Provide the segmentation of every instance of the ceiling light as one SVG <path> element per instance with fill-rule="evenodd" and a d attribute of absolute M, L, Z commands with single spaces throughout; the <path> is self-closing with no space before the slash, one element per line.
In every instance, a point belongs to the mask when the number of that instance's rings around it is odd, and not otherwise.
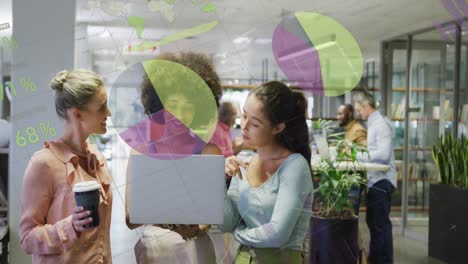
<path fill-rule="evenodd" d="M 116 55 L 117 52 L 115 50 L 107 49 L 99 49 L 101 50 L 97 50 L 93 52 L 96 55 Z"/>
<path fill-rule="evenodd" d="M 272 39 L 270 38 L 258 38 L 254 40 L 255 44 L 265 45 L 266 44 L 270 44 L 272 43 Z"/>
<path fill-rule="evenodd" d="M 222 58 L 222 59 L 226 58 L 226 53 L 218 53 L 213 56 L 216 58 Z"/>
<path fill-rule="evenodd" d="M 105 31 L 101 34 L 100 35 L 101 38 L 109 38 L 111 35 L 109 31 L 107 30 Z"/>
<path fill-rule="evenodd" d="M 232 41 L 236 44 L 249 44 L 251 41 L 252 40 L 248 37 L 238 37 L 236 38 Z"/>

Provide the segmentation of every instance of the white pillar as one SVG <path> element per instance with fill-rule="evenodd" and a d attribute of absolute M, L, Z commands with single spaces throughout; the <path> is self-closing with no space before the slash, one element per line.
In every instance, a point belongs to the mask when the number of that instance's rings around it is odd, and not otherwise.
<path fill-rule="evenodd" d="M 42 148 L 42 142 L 53 137 L 46 137 L 40 127 L 40 122 L 50 122 L 50 127 L 55 128 L 57 137 L 63 132 L 63 123 L 58 120 L 55 113 L 53 94 L 48 86 L 48 82 L 59 70 L 73 68 L 74 47 L 75 9 L 76 4 L 74 0 L 61 1 L 57 0 L 43 0 L 39 1 L 21 0 L 14 0 L 12 4 L 13 10 L 13 38 L 17 41 L 19 48 L 13 49 L 12 64 L 12 81 L 16 86 L 17 96 L 12 99 L 11 116 L 13 130 L 11 138 L 9 166 L 10 170 L 9 179 L 9 204 L 10 248 L 10 263 L 31 263 L 30 257 L 26 255 L 20 247 L 18 230 L 20 213 L 20 201 L 24 171 L 32 153 Z M 17 131 L 27 138 L 26 127 L 33 127 L 39 136 L 39 143 L 27 143 L 25 147 L 20 147 L 15 143 Z M 30 78 L 37 87 L 37 91 L 28 93 L 20 84 L 23 77 Z"/>
<path fill-rule="evenodd" d="M 75 55 L 74 68 L 93 70 L 92 59 L 92 52 L 89 48 L 87 28 L 88 29 L 87 24 L 81 23 L 76 25 L 75 30 L 75 46 L 74 53 Z"/>

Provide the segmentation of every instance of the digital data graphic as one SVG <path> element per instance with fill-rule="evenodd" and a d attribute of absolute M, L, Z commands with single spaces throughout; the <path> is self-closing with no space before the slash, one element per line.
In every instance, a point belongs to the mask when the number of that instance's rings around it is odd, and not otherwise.
<path fill-rule="evenodd" d="M 16 49 L 20 47 L 19 46 L 18 42 L 14 39 L 12 38 L 14 37 L 6 37 L 6 36 L 2 38 L 2 41 L 5 46 L 12 49 Z"/>
<path fill-rule="evenodd" d="M 12 82 L 5 83 L 7 84 L 0 83 L 0 102 L 4 101 L 5 93 L 7 93 L 11 98 L 17 96 L 17 92 L 16 85 Z M 25 77 L 20 79 L 20 83 L 21 87 L 25 90 L 25 94 L 33 93 L 37 91 L 37 88 L 33 81 L 32 81 L 30 77 Z"/>
<path fill-rule="evenodd" d="M 0 30 L 10 29 L 8 28 L 10 28 L 10 24 L 8 22 L 6 23 L 1 23 L 0 26 Z"/>
<path fill-rule="evenodd" d="M 83 59 L 85 68 L 91 69 L 103 77 L 108 94 L 109 108 L 112 114 L 106 135 L 95 135 L 87 141 L 105 147 L 107 164 L 114 180 L 110 187 L 114 193 L 111 231 L 112 263 L 131 263 L 136 257 L 135 245 L 143 243 L 161 255 L 171 255 L 171 263 L 189 263 L 202 251 L 194 252 L 172 246 L 166 236 L 159 236 L 152 232 L 159 227 L 149 225 L 131 231 L 125 224 L 125 200 L 126 190 L 133 182 L 129 180 L 130 157 L 137 152 L 151 158 L 145 159 L 147 166 L 135 166 L 134 174 L 141 178 L 153 178 L 156 170 L 165 169 L 153 166 L 155 159 L 164 160 L 164 164 L 181 164 L 185 158 L 200 154 L 210 141 L 218 125 L 218 110 L 216 100 L 206 81 L 187 66 L 157 57 L 167 52 L 177 54 L 188 50 L 204 54 L 211 59 L 224 85 L 232 85 L 230 93 L 249 93 L 249 89 L 269 80 L 279 80 L 299 87 L 309 94 L 331 97 L 347 94 L 359 84 L 363 74 L 364 58 L 357 39 L 364 43 L 366 38 L 353 36 L 356 26 L 344 18 L 320 6 L 282 2 L 256 1 L 164 0 L 79 0 L 75 32 L 75 60 Z M 64 123 L 56 122 L 53 103 L 13 111 L 9 120 L 21 125 L 12 130 L 10 147 L 14 147 L 21 157 L 32 157 L 44 141 L 58 139 Z M 0 102 L 34 100 L 45 93 L 53 93 L 43 80 L 25 72 L 0 85 Z M 242 198 L 251 201 L 247 210 L 258 211 L 258 226 L 251 234 L 253 240 L 267 240 L 281 251 L 284 245 L 263 199 L 264 193 L 255 191 L 241 192 Z M 214 226 L 209 232 L 209 241 L 206 252 L 216 254 L 216 263 L 232 263 L 237 253 L 237 243 L 232 234 L 224 234 Z M 183 171 L 171 178 L 188 189 L 178 189 L 165 181 L 157 181 L 158 187 L 187 200 L 188 207 L 195 203 L 190 195 L 193 185 L 187 185 L 183 177 L 198 177 L 197 173 Z M 21 34 L 0 36 L 0 41 L 3 51 L 21 53 L 30 45 Z M 468 11 L 467 0 L 438 0 L 455 19 L 463 19 Z M 441 27 L 436 20 L 434 24 L 444 40 L 453 40 L 455 27 Z M 294 210 L 313 211 L 305 202 L 309 192 L 295 193 L 297 199 L 305 200 L 303 206 L 295 206 Z M 13 22 L 0 20 L 0 33 L 8 33 Z M 238 220 L 237 227 L 247 228 L 244 220 Z M 147 205 L 149 210 L 167 201 Z M 22 183 L 16 180 L 12 185 L 19 190 Z M 50 118 L 35 117 L 39 114 L 50 114 Z M 175 236 L 174 232 L 165 230 L 164 235 Z M 24 62 L 18 61 L 10 67 L 19 67 Z M 283 181 L 284 186 L 296 183 Z M 224 181 L 225 174 L 221 172 L 219 176 Z M 187 244 L 195 242 L 180 241 Z M 260 9 L 263 13 L 255 14 Z"/>
<path fill-rule="evenodd" d="M 440 0 L 441 4 L 450 14 L 455 20 L 461 22 L 461 26 L 462 30 L 467 27 L 465 22 L 463 22 L 464 17 L 468 14 L 468 3 L 463 0 Z M 446 41 L 455 41 L 456 25 L 452 24 L 446 27 L 442 26 L 440 21 L 434 19 L 433 24 L 435 28 L 439 33 L 441 38 Z"/>
<path fill-rule="evenodd" d="M 180 40 L 198 35 L 209 31 L 213 29 L 218 23 L 218 21 L 213 21 L 207 23 L 201 24 L 181 31 L 173 35 L 169 35 L 158 41 L 154 42 L 145 41 L 142 43 L 134 47 L 130 46 L 128 48 L 129 51 L 143 51 L 171 43 Z"/>
<path fill-rule="evenodd" d="M 20 129 L 17 130 L 15 138 L 16 145 L 20 147 L 24 147 L 26 146 L 28 141 L 30 142 L 28 143 L 35 143 L 39 142 L 39 137 L 34 127 L 27 127 L 24 132 L 28 135 L 23 137 Z M 48 121 L 47 124 L 45 122 L 41 122 L 39 125 L 41 133 L 42 131 L 43 139 L 45 140 L 56 136 L 56 132 L 55 129 L 50 126 L 50 121 Z"/>
<path fill-rule="evenodd" d="M 297 12 L 292 16 L 286 17 L 276 28 L 273 34 L 272 45 L 274 56 L 278 65 L 289 80 L 305 90 L 317 95 L 336 96 L 344 94 L 354 88 L 361 78 L 363 70 L 363 57 L 357 41 L 347 29 L 332 18 L 317 13 L 305 12 Z"/>
<path fill-rule="evenodd" d="M 195 72 L 180 64 L 165 60 L 147 60 L 130 67 L 119 76 L 112 87 L 110 97 L 110 108 L 113 113 L 112 120 L 114 125 L 117 129 L 119 136 L 133 149 L 148 156 L 159 158 L 169 155 L 175 158 L 183 157 L 194 154 L 199 154 L 205 145 L 209 142 L 217 124 L 217 107 L 215 99 L 209 87 Z"/>

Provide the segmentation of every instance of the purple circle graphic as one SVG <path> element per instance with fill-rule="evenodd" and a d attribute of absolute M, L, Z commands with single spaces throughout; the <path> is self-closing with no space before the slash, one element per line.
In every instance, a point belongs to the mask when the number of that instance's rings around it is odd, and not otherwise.
<path fill-rule="evenodd" d="M 345 94 L 354 88 L 360 81 L 363 70 L 363 58 L 359 46 L 351 33 L 334 19 L 317 13 L 305 12 L 298 12 L 293 15 L 284 18 L 274 31 L 272 39 L 272 48 L 274 56 L 279 66 L 288 79 L 296 85 L 307 91 L 317 95 L 334 96 Z"/>
<path fill-rule="evenodd" d="M 119 135 L 132 149 L 144 155 L 154 158 L 166 160 L 184 158 L 196 154 L 200 154 L 202 150 L 210 140 L 218 121 L 216 101 L 206 82 L 192 70 L 180 64 L 164 60 L 148 60 L 131 66 L 119 76 L 114 83 L 110 93 L 109 100 L 110 107 L 113 113 L 111 120 Z"/>

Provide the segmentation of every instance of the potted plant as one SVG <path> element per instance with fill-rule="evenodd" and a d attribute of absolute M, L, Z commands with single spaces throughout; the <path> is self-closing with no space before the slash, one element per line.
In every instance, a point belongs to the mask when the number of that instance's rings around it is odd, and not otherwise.
<path fill-rule="evenodd" d="M 358 152 L 367 152 L 366 148 L 357 144 L 348 142 L 341 139 L 339 135 L 335 134 L 328 137 L 330 142 L 336 143 L 336 157 L 333 159 L 329 157 L 322 158 L 318 164 L 314 164 L 312 169 L 315 175 L 320 178 L 318 187 L 314 192 L 314 208 L 311 219 L 310 252 L 310 263 L 356 263 L 356 259 L 359 253 L 358 236 L 358 217 L 360 194 L 361 187 L 365 181 L 363 175 L 365 172 L 365 167 L 358 160 Z M 346 163 L 346 168 L 339 167 L 340 164 Z M 335 136 L 335 140 L 330 139 Z"/>
<path fill-rule="evenodd" d="M 467 208 L 468 196 L 468 139 L 463 136 L 459 139 L 453 138 L 451 134 L 439 138 L 439 146 L 434 145 L 432 151 L 433 158 L 438 169 L 440 176 L 441 182 L 437 184 L 431 184 L 430 189 L 429 230 L 429 256 L 451 263 L 466 263 L 466 251 L 468 243 L 468 212 Z"/>

